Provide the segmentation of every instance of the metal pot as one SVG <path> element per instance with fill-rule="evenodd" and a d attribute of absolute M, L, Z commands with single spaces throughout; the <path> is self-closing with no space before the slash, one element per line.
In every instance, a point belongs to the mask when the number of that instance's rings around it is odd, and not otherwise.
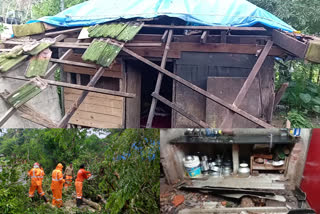
<path fill-rule="evenodd" d="M 209 169 L 209 165 L 207 161 L 201 161 L 201 171 L 208 171 Z"/>
<path fill-rule="evenodd" d="M 224 167 L 222 171 L 222 174 L 225 176 L 230 176 L 231 174 L 231 168 L 229 167 Z"/>
<path fill-rule="evenodd" d="M 247 163 L 241 163 L 239 168 L 238 171 L 238 175 L 241 177 L 249 177 L 250 175 L 250 168 L 249 168 Z"/>
<path fill-rule="evenodd" d="M 220 172 L 211 171 L 209 174 L 213 177 L 220 177 Z"/>
<path fill-rule="evenodd" d="M 213 170 L 215 172 L 219 172 L 220 173 L 221 172 L 221 168 L 218 166 L 213 166 L 211 170 Z"/>

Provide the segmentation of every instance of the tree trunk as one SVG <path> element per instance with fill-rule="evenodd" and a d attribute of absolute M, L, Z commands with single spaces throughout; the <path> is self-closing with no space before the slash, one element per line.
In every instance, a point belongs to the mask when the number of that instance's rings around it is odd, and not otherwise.
<path fill-rule="evenodd" d="M 64 0 L 60 0 L 60 9 L 62 12 L 65 8 L 65 5 Z"/>

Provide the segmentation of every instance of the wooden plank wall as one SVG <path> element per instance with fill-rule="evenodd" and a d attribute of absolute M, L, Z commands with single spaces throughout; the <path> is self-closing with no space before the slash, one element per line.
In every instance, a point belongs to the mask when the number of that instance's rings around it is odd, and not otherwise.
<path fill-rule="evenodd" d="M 183 52 L 181 59 L 177 60 L 174 73 L 200 87 L 205 90 L 207 90 L 207 83 L 208 77 L 247 77 L 257 59 L 257 57 L 253 55 L 241 54 L 215 53 Z M 173 96 L 173 100 L 178 104 L 183 107 L 190 113 L 196 116 L 201 120 L 206 121 L 206 101 L 205 97 L 200 95 L 192 90 L 178 83 L 174 83 Z M 262 108 L 262 114 L 259 118 L 266 118 L 270 117 L 269 108 L 270 104 L 274 98 L 274 80 L 273 61 L 272 57 L 268 57 L 259 73 L 261 74 L 261 90 L 263 107 Z M 178 113 L 173 111 L 172 118 L 172 128 L 182 128 L 197 127 L 199 126 Z M 257 91 L 257 96 L 259 95 L 259 91 Z"/>
<path fill-rule="evenodd" d="M 106 128 L 119 128 L 124 127 L 124 98 L 120 97 L 96 93 L 90 92 L 68 123 L 83 127 Z M 120 90 L 120 82 L 123 77 L 121 62 L 117 59 L 110 69 L 106 69 L 103 75 L 96 84 L 96 87 L 118 91 Z M 67 73 L 69 77 L 68 81 L 72 82 L 71 73 L 76 74 L 76 84 L 86 85 L 97 70 L 93 69 L 70 65 L 62 65 L 63 71 Z M 69 109 L 74 101 L 79 97 L 81 91 L 79 90 L 64 88 L 64 107 L 66 112 Z M 73 53 L 66 59 L 69 60 L 79 62 L 84 62 L 81 58 L 81 54 Z"/>
<path fill-rule="evenodd" d="M 123 98 L 121 97 L 114 96 L 96 93 L 90 92 L 84 101 L 80 106 L 73 116 L 68 123 L 89 127 L 102 128 L 118 128 L 122 127 L 123 107 Z M 76 99 L 77 99 L 81 92 L 80 90 L 65 88 L 64 90 L 65 110 L 67 111 Z"/>

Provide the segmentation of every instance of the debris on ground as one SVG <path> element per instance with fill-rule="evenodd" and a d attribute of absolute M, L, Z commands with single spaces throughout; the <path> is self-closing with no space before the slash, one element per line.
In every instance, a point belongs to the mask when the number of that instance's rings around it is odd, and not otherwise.
<path fill-rule="evenodd" d="M 172 203 L 175 207 L 179 206 L 180 205 L 184 202 L 184 196 L 182 195 L 176 195 L 173 200 Z"/>

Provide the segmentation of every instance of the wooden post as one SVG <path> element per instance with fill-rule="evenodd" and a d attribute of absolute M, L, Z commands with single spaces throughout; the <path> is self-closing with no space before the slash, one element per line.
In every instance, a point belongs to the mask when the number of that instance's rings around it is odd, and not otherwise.
<path fill-rule="evenodd" d="M 272 47 L 273 43 L 270 39 L 264 48 L 257 61 L 250 73 L 244 84 L 240 90 L 232 105 L 238 107 L 242 102 L 245 97 L 255 78 L 261 67 L 268 55 Z M 231 128 L 234 114 L 233 112 L 228 111 L 228 112 L 221 125 L 219 126 L 222 128 Z"/>
<path fill-rule="evenodd" d="M 207 40 L 208 32 L 209 31 L 203 31 L 203 32 L 200 38 L 200 42 L 203 44 L 205 44 Z"/>
<path fill-rule="evenodd" d="M 232 144 L 232 152 L 233 168 L 233 173 L 236 174 L 237 174 L 239 166 L 239 145 L 237 144 Z"/>
<path fill-rule="evenodd" d="M 90 92 L 86 91 L 82 91 L 82 92 L 78 99 L 76 100 L 68 111 L 61 120 L 58 125 L 59 128 L 64 128 L 67 126 L 68 122 L 84 100 L 88 94 Z M 87 85 L 89 87 L 93 87 L 104 73 L 104 69 L 105 68 L 101 67 L 99 69 Z"/>
<path fill-rule="evenodd" d="M 124 47 L 123 46 L 122 51 L 123 51 L 139 60 L 156 69 L 166 75 L 170 77 L 174 80 L 180 83 L 197 92 L 209 99 L 221 105 L 251 121 L 262 127 L 267 128 L 274 128 L 273 126 L 254 116 L 242 110 L 235 106 L 230 104 L 222 99 L 216 96 L 215 96 L 199 87 L 193 84 L 165 69 L 161 67 L 147 59 Z M 116 45 L 118 45 L 115 43 L 111 43 Z"/>
<path fill-rule="evenodd" d="M 154 93 L 152 93 L 152 95 L 153 97 L 167 105 L 179 113 L 195 123 L 204 128 L 210 128 L 210 126 L 206 123 L 205 122 L 200 120 L 193 115 L 186 111 L 181 107 L 179 106 L 175 103 L 171 102 L 158 94 Z"/>
<path fill-rule="evenodd" d="M 282 97 L 286 90 L 289 85 L 289 84 L 287 81 L 285 84 L 284 82 L 276 93 L 273 107 L 273 112 L 276 108 L 276 107 L 280 102 Z"/>
<path fill-rule="evenodd" d="M 12 107 L 2 116 L 2 118 L 0 120 L 0 127 L 2 127 L 11 116 L 16 112 L 16 108 Z"/>
<path fill-rule="evenodd" d="M 161 63 L 161 68 L 165 68 L 166 64 L 167 57 L 170 47 L 171 39 L 172 41 L 173 30 L 170 30 L 168 35 L 166 44 L 164 52 Z M 153 98 L 152 101 L 150 109 L 146 126 L 146 128 L 150 128 L 152 127 L 152 123 L 154 116 L 155 110 L 157 103 L 157 99 Z M 163 75 L 160 71 L 158 74 L 155 90 L 154 93 L 159 94 L 162 81 Z"/>

